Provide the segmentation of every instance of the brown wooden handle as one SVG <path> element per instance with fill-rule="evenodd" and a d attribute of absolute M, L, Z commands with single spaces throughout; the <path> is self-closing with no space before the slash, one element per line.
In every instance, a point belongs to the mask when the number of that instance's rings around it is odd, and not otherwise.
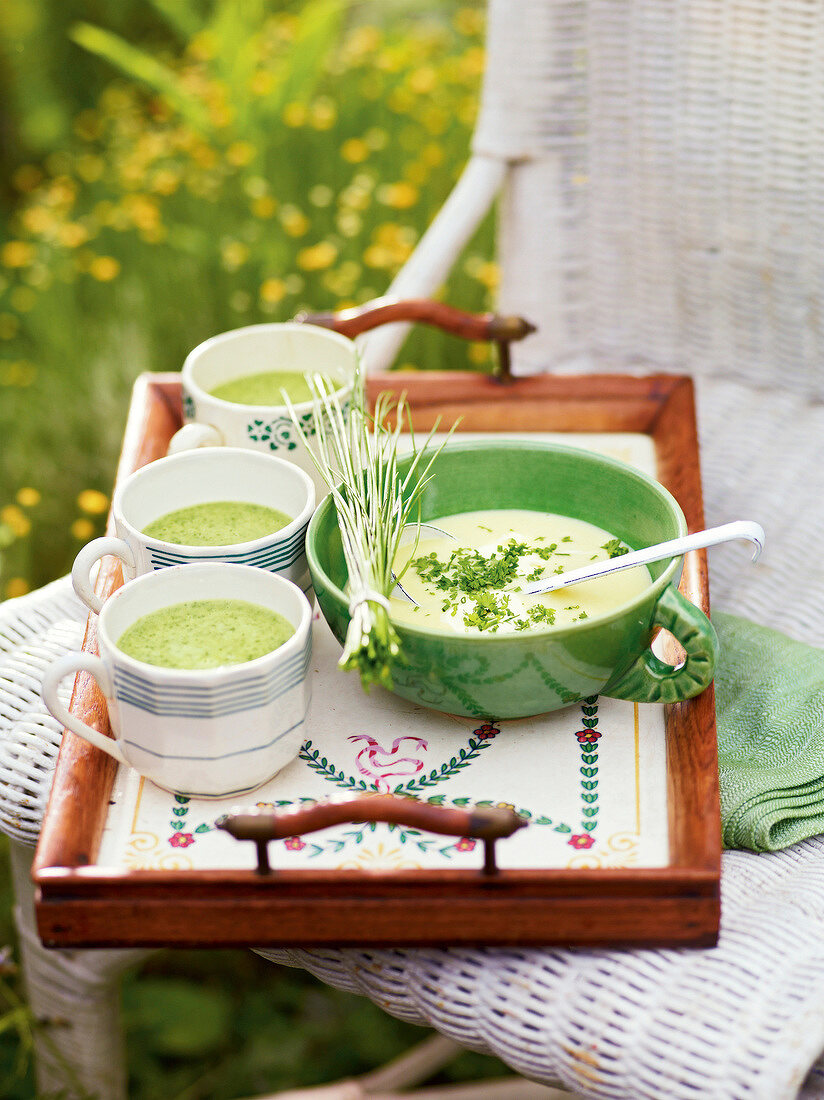
<path fill-rule="evenodd" d="M 528 822 L 509 807 L 473 807 L 467 810 L 437 806 L 407 797 L 366 793 L 342 798 L 325 800 L 276 811 L 268 809 L 241 811 L 221 816 L 214 824 L 237 839 L 255 842 L 258 850 L 258 873 L 268 873 L 269 869 L 266 845 L 271 841 L 309 833 L 338 824 L 356 822 L 381 822 L 401 824 L 431 832 L 482 839 L 486 845 L 485 873 L 495 873 L 494 840 L 510 836 Z"/>
<path fill-rule="evenodd" d="M 530 322 L 519 316 L 490 313 L 473 314 L 447 304 L 429 299 L 395 299 L 384 297 L 369 301 L 359 306 L 336 312 L 303 312 L 294 317 L 296 321 L 313 324 L 331 329 L 351 338 L 384 324 L 398 322 L 420 322 L 432 325 L 454 335 L 473 341 L 492 341 L 498 345 L 501 359 L 501 373 L 508 374 L 509 365 L 508 344 L 514 340 L 520 340 L 537 330 Z"/>
<path fill-rule="evenodd" d="M 268 810 L 235 812 L 219 818 L 215 824 L 237 839 L 257 841 L 281 839 L 317 831 L 337 824 L 357 822 L 381 822 L 402 824 L 435 833 L 486 839 L 506 838 L 526 825 L 526 821 L 512 809 L 505 807 L 475 807 L 465 810 L 434 805 L 411 798 L 391 795 L 364 794 L 347 798 L 331 799 L 276 811 Z"/>

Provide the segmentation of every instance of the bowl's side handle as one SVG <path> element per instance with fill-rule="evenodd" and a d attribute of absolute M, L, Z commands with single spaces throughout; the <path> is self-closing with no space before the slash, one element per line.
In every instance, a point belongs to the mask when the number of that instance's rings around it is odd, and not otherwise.
<path fill-rule="evenodd" d="M 659 626 L 671 633 L 684 649 L 685 659 L 681 665 L 673 666 L 661 660 L 648 647 L 637 659 L 624 675 L 603 687 L 602 695 L 637 702 L 675 703 L 693 697 L 701 693 L 712 681 L 719 652 L 719 643 L 713 626 L 705 614 L 682 595 L 673 585 L 668 585 L 657 601 L 653 618 L 653 627 Z"/>
<path fill-rule="evenodd" d="M 432 325 L 454 335 L 473 341 L 491 341 L 497 345 L 499 356 L 498 376 L 504 378 L 510 377 L 509 343 L 520 340 L 536 331 L 535 326 L 520 316 L 490 313 L 473 314 L 447 304 L 430 299 L 396 299 L 384 297 L 369 301 L 359 306 L 337 312 L 302 312 L 295 317 L 296 321 L 313 324 L 331 329 L 351 338 L 384 324 L 399 322 L 418 322 Z"/>
<path fill-rule="evenodd" d="M 259 809 L 235 812 L 220 817 L 214 824 L 239 840 L 249 840 L 256 844 L 258 857 L 257 874 L 271 873 L 268 857 L 268 842 L 312 832 L 338 824 L 354 822 L 379 822 L 396 823 L 441 834 L 471 837 L 484 840 L 485 860 L 482 873 L 489 875 L 497 873 L 494 846 L 495 840 L 509 836 L 526 825 L 527 821 L 512 809 L 504 807 L 472 807 L 465 810 L 438 806 L 402 796 L 365 793 L 347 797 L 324 800 L 278 811 Z"/>

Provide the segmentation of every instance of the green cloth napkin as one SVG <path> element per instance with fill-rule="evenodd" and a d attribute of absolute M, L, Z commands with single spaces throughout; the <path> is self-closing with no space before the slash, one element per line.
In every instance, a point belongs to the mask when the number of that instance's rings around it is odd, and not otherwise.
<path fill-rule="evenodd" d="M 728 614 L 713 613 L 713 621 L 720 640 L 720 656 L 715 678 L 723 839 L 725 848 L 775 851 L 824 832 L 824 650 L 798 642 L 778 632 Z"/>

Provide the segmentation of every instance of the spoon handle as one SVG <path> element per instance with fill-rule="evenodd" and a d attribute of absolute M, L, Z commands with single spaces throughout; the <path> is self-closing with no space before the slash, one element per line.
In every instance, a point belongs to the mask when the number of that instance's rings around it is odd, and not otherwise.
<path fill-rule="evenodd" d="M 703 548 L 734 540 L 745 540 L 754 544 L 753 562 L 760 555 L 765 539 L 764 530 L 754 521 L 738 520 L 712 528 L 602 561 L 524 586 L 523 591 L 529 594 L 542 594 L 623 569 L 638 565 L 644 565 L 669 558 L 679 556 L 689 551 Z"/>

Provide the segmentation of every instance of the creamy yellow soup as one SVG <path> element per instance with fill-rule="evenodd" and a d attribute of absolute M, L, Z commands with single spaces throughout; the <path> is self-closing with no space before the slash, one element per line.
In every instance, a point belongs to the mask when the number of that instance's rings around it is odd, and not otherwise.
<path fill-rule="evenodd" d="M 627 548 L 609 532 L 587 522 L 559 515 L 523 510 L 485 510 L 445 516 L 428 522 L 455 537 L 430 537 L 424 528 L 419 542 L 401 546 L 394 560 L 394 573 L 415 604 L 400 598 L 396 590 L 391 599 L 391 617 L 400 623 L 464 633 L 515 633 L 527 630 L 556 628 L 602 616 L 633 599 L 651 584 L 652 578 L 647 566 L 637 566 L 545 594 L 532 595 L 522 592 L 524 585 L 628 552 Z"/>

